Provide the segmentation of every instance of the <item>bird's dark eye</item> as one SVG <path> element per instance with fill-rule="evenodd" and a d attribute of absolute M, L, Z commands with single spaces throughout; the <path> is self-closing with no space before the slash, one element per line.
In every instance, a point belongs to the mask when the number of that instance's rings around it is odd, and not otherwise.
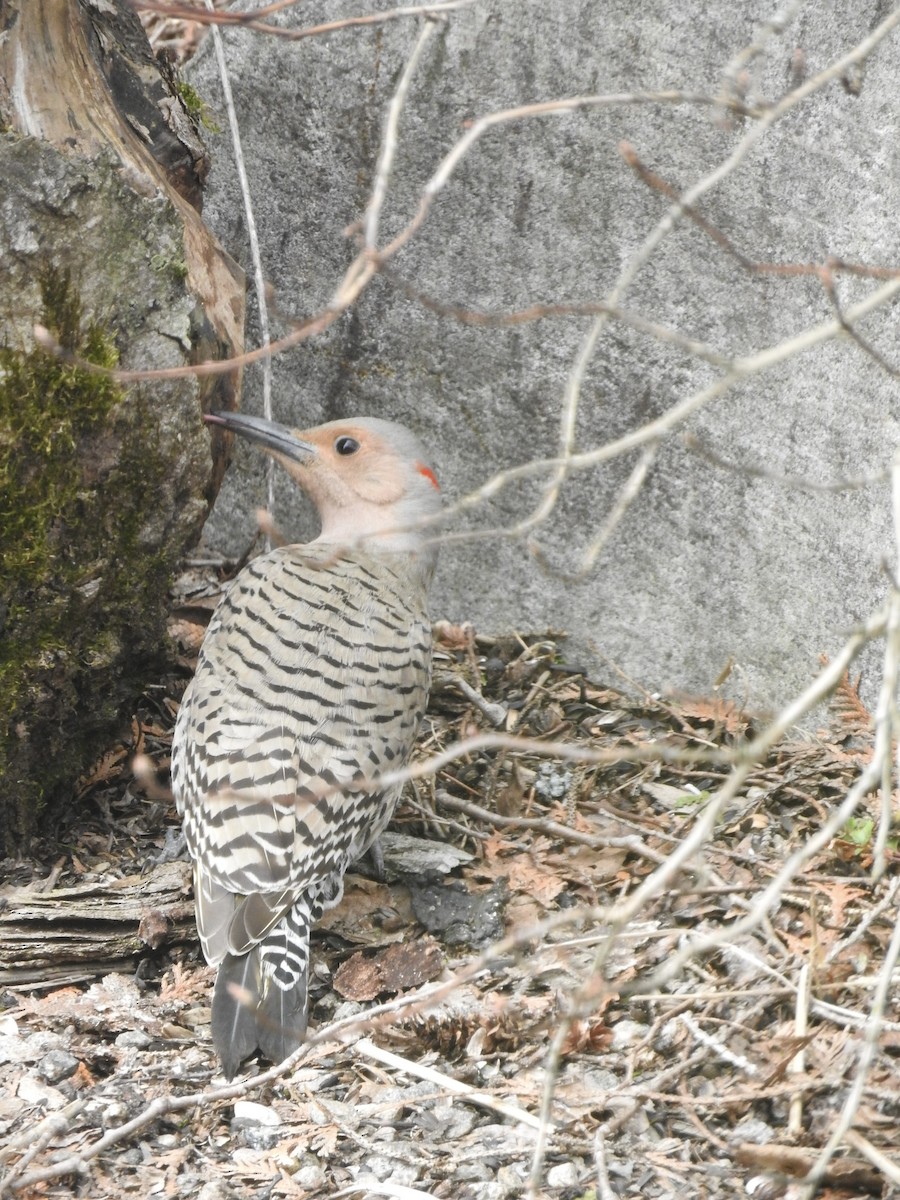
<path fill-rule="evenodd" d="M 359 450 L 360 446 L 359 442 L 355 439 L 349 436 L 341 436 L 336 439 L 335 444 L 335 449 L 338 455 L 347 456 L 354 454 Z"/>

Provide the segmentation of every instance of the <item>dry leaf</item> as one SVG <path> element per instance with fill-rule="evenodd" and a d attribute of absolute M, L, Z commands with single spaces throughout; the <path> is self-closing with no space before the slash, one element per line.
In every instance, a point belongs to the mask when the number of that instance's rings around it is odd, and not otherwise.
<path fill-rule="evenodd" d="M 157 949 L 165 942 L 169 927 L 166 917 L 157 909 L 151 909 L 145 913 L 138 926 L 138 935 L 142 941 L 152 949 Z"/>
<path fill-rule="evenodd" d="M 370 1001 L 383 994 L 393 995 L 434 979 L 443 970 L 443 957 L 435 939 L 425 937 L 414 942 L 394 945 L 372 957 L 357 951 L 334 973 L 333 984 L 336 991 L 345 998 L 357 1001 Z"/>

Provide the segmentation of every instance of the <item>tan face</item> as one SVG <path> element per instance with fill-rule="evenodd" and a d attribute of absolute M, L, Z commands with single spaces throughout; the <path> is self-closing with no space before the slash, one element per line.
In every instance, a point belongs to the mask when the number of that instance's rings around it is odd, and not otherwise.
<path fill-rule="evenodd" d="M 405 470 L 392 449 L 377 435 L 349 421 L 297 433 L 298 438 L 317 449 L 316 458 L 298 469 L 306 476 L 317 475 L 321 478 L 315 484 L 307 477 L 301 481 L 310 492 L 324 484 L 332 502 L 340 502 L 341 494 L 378 505 L 395 503 L 402 498 L 405 490 Z"/>
<path fill-rule="evenodd" d="M 306 430 L 291 429 L 269 420 L 238 413 L 209 413 L 203 418 L 210 424 L 230 430 L 257 443 L 273 455 L 316 505 L 322 524 L 321 538 L 351 543 L 370 537 L 380 538 L 380 546 L 395 550 L 418 551 L 419 540 L 414 531 L 441 510 L 439 483 L 416 436 L 402 425 L 376 418 L 360 418 L 336 421 Z"/>
<path fill-rule="evenodd" d="M 429 488 L 439 492 L 437 477 L 428 465 L 416 459 L 404 459 L 398 450 L 377 432 L 353 421 L 335 422 L 306 431 L 295 430 L 296 439 L 316 449 L 316 455 L 300 463 L 278 454 L 281 462 L 296 480 L 318 503 L 342 507 L 360 503 L 382 506 L 396 504 L 424 482 Z"/>

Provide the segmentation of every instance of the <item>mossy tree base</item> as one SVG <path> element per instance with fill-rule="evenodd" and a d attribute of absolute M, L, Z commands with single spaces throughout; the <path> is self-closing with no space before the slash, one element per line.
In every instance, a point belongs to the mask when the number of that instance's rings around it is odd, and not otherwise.
<path fill-rule="evenodd" d="M 73 355 L 104 367 L 170 368 L 240 352 L 244 278 L 203 228 L 181 178 L 169 185 L 174 141 L 139 107 L 166 94 L 133 17 L 123 9 L 125 35 L 119 52 L 109 27 L 99 37 L 91 22 L 108 18 L 109 7 L 87 8 L 72 0 L 28 0 L 0 45 L 0 80 L 7 55 L 43 58 L 62 39 L 41 70 L 25 68 L 24 77 L 39 94 L 17 94 L 13 105 L 0 87 L 0 197 L 0 483 L 0 857 L 21 851 L 57 805 L 72 797 L 75 780 L 128 719 L 144 685 L 164 668 L 167 585 L 184 550 L 197 539 L 217 482 L 201 411 L 210 406 L 234 407 L 236 377 L 187 378 L 125 386 L 46 354 L 36 345 L 32 327 L 42 323 Z M 166 148 L 156 160 L 134 136 L 134 120 Z"/>

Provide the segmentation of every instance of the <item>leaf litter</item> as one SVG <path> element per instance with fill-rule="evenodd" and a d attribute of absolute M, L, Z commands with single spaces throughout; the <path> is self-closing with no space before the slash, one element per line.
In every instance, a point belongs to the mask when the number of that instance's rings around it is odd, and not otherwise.
<path fill-rule="evenodd" d="M 78 784 L 78 820 L 49 834 L 34 862 L 5 863 L 0 913 L 0 1187 L 7 1196 L 312 1197 L 333 1194 L 495 1200 L 528 1194 L 550 1198 L 790 1196 L 830 1135 L 853 1082 L 878 970 L 896 917 L 895 851 L 882 881 L 869 878 L 875 796 L 839 838 L 805 859 L 763 919 L 665 976 L 666 966 L 691 937 L 729 929 L 843 797 L 872 753 L 871 719 L 847 680 L 818 736 L 794 735 L 758 763 L 694 861 L 625 923 L 604 921 L 686 837 L 729 770 L 702 754 L 741 746 L 754 733 L 754 719 L 722 698 L 653 697 L 625 685 L 592 682 L 566 665 L 560 636 L 482 638 L 467 626 L 438 626 L 436 685 L 420 739 L 419 762 L 497 726 L 538 743 L 605 752 L 601 762 L 490 744 L 464 753 L 409 784 L 394 819 L 385 880 L 348 874 L 345 898 L 314 933 L 310 1042 L 281 1076 L 254 1062 L 240 1088 L 222 1086 L 208 1035 L 213 972 L 202 963 L 192 925 L 187 866 L 178 854 L 177 817 L 164 788 L 175 715 L 188 670 L 148 690 L 129 732 Z M 821 1197 L 893 1195 L 890 1166 L 900 1161 L 900 1015 L 891 996 L 854 1127 L 820 1184 Z M 135 752 L 153 760 L 158 785 L 131 774 Z M 810 982 L 806 1018 L 797 1032 L 802 970 Z M 187 665 L 196 651 L 196 630 L 183 648 Z"/>

